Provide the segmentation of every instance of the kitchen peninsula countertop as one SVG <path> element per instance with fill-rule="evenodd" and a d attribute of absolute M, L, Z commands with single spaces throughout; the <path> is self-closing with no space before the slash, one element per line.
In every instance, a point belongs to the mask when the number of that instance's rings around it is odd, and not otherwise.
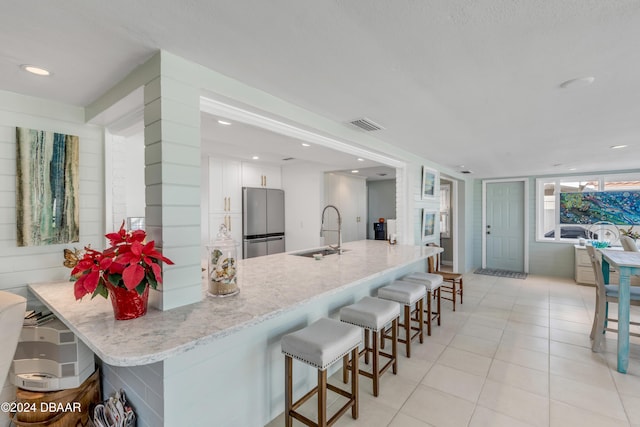
<path fill-rule="evenodd" d="M 162 312 L 150 307 L 146 315 L 137 319 L 118 321 L 114 319 L 110 301 L 97 297 L 92 300 L 86 297 L 81 301 L 75 301 L 72 282 L 67 281 L 29 284 L 29 289 L 105 363 L 115 366 L 139 366 L 161 361 L 276 317 L 314 300 L 358 285 L 383 274 L 421 260 L 441 250 L 433 247 L 402 245 L 389 245 L 386 241 L 364 240 L 344 244 L 343 248 L 349 250 L 340 255 L 330 255 L 320 260 L 294 255 L 297 251 L 254 258 L 239 261 L 238 278 L 240 294 L 225 298 L 208 297 L 203 284 L 203 301 Z"/>

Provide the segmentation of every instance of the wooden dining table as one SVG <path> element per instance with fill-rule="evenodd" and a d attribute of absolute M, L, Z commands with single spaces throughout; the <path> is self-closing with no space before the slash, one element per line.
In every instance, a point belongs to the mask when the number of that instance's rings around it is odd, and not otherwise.
<path fill-rule="evenodd" d="M 630 297 L 630 279 L 632 275 L 640 275 L 640 252 L 621 251 L 600 249 L 602 256 L 602 267 L 605 284 L 609 283 L 609 271 L 610 265 L 619 272 L 618 318 L 617 364 L 617 371 L 623 373 L 627 373 L 629 358 Z"/>

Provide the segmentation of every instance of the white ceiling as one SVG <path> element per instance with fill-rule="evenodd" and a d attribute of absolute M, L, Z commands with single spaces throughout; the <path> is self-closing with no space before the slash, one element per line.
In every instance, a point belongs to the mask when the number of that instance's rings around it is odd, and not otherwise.
<path fill-rule="evenodd" d="M 0 16 L 0 89 L 56 100 L 78 106 L 88 105 L 161 48 L 337 121 L 346 122 L 365 116 L 386 127 L 375 135 L 382 140 L 454 169 L 464 165 L 479 177 L 493 177 L 569 173 L 570 167 L 579 171 L 638 169 L 640 154 L 640 2 L 636 0 L 431 0 L 331 0 L 319 1 L 277 0 L 268 1 L 68 0 L 62 2 L 25 0 L 4 2 Z M 22 72 L 18 65 L 28 63 L 47 67 L 54 76 L 42 79 Z M 558 85 L 568 79 L 593 75 L 596 81 L 588 87 L 562 89 Z M 610 150 L 614 144 L 629 144 L 628 149 Z"/>
<path fill-rule="evenodd" d="M 302 163 L 314 163 L 327 172 L 337 172 L 365 178 L 369 180 L 395 179 L 395 169 L 381 164 L 366 158 L 345 153 L 313 143 L 309 144 L 304 141 L 243 123 L 231 121 L 224 117 L 218 117 L 205 113 L 201 113 L 201 130 L 203 154 L 232 157 L 245 161 L 283 166 Z M 231 124 L 227 125 L 219 124 L 218 119 Z"/>

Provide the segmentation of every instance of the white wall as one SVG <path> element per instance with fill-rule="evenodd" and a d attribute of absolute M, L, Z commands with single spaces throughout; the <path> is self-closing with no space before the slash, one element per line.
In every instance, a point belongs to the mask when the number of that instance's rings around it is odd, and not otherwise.
<path fill-rule="evenodd" d="M 104 152 L 109 157 L 107 174 L 105 178 L 105 186 L 109 201 L 106 208 L 111 210 L 107 214 L 107 227 L 109 231 L 118 229 L 124 220 L 130 217 L 145 217 L 145 189 L 144 174 L 145 170 L 144 157 L 144 132 L 139 132 L 130 136 L 108 136 L 108 148 Z"/>
<path fill-rule="evenodd" d="M 103 244 L 104 224 L 104 183 L 103 132 L 101 127 L 84 125 L 84 111 L 78 108 L 0 90 L 0 289 L 17 293 L 29 298 L 26 285 L 31 282 L 68 279 L 70 270 L 62 265 L 64 248 L 81 248 L 89 243 L 98 248 Z M 16 127 L 25 127 L 52 131 L 79 136 L 80 146 L 79 166 L 80 178 L 79 198 L 80 208 L 80 242 L 74 243 L 41 246 L 21 247 L 16 246 L 16 208 L 15 204 L 16 192 Z M 16 394 L 13 387 L 5 384 L 0 395 L 0 401 L 12 401 Z M 5 414 L 0 412 L 0 426 L 9 425 Z M 70 283 L 69 294 L 73 294 L 73 288 Z M 36 302 L 31 299 L 28 304 L 32 305 Z"/>
<path fill-rule="evenodd" d="M 293 251 L 321 246 L 321 239 L 319 234 L 321 223 L 320 215 L 324 206 L 324 168 L 318 165 L 306 163 L 282 166 L 282 187 L 285 192 L 285 223 L 286 251 Z"/>

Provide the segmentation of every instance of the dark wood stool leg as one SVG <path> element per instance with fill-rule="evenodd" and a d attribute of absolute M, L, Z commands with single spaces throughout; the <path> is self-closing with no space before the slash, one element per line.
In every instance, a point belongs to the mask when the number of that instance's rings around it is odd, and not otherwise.
<path fill-rule="evenodd" d="M 406 334 L 405 344 L 406 348 L 406 354 L 407 358 L 410 358 L 411 352 L 411 311 L 409 305 L 404 305 L 404 322 L 403 326 L 405 330 Z"/>
<path fill-rule="evenodd" d="M 432 313 L 431 291 L 428 291 L 427 294 L 427 335 L 431 337 L 431 330 L 432 316 L 431 311 Z"/>
<path fill-rule="evenodd" d="M 318 427 L 326 427 L 327 425 L 326 405 L 327 391 L 327 375 L 326 370 L 318 370 L 318 385 L 317 396 L 318 412 Z"/>
<path fill-rule="evenodd" d="M 461 276 L 460 281 L 460 304 L 463 304 L 463 292 L 464 294 L 463 285 L 463 279 Z"/>
<path fill-rule="evenodd" d="M 372 332 L 373 336 L 372 362 L 373 386 L 373 393 L 376 398 L 379 392 L 379 380 L 380 376 L 379 367 L 379 359 L 378 334 L 377 330 Z"/>
<path fill-rule="evenodd" d="M 398 318 L 397 318 L 393 320 L 392 325 L 392 355 L 394 360 L 393 362 L 392 369 L 394 374 L 397 374 L 397 358 L 398 360 L 397 351 L 397 344 L 398 322 Z"/>
<path fill-rule="evenodd" d="M 345 385 L 348 381 L 348 372 L 347 372 L 349 368 L 348 363 L 349 365 L 349 360 L 348 355 L 345 355 L 343 358 L 343 370 L 342 368 L 343 374 L 343 383 L 345 383 Z"/>
<path fill-rule="evenodd" d="M 452 283 L 452 294 L 453 310 L 455 313 L 456 309 L 456 293 L 457 295 L 456 287 L 456 283 L 454 280 Z"/>
<path fill-rule="evenodd" d="M 370 348 L 370 331 L 366 329 L 364 329 L 364 344 L 365 352 L 364 356 L 365 360 L 365 364 L 369 365 L 369 353 L 368 349 Z"/>
<path fill-rule="evenodd" d="M 359 407 L 358 390 L 359 373 L 357 369 L 352 369 L 351 372 L 352 372 L 351 381 L 352 382 L 351 393 L 354 399 L 354 404 L 352 408 L 352 418 L 356 420 L 359 416 Z M 359 357 L 359 351 L 357 347 L 352 351 L 351 359 L 353 363 L 358 361 Z"/>
<path fill-rule="evenodd" d="M 436 290 L 437 294 L 437 321 L 439 327 L 441 324 L 441 288 L 437 288 Z"/>
<path fill-rule="evenodd" d="M 285 355 L 285 427 L 292 427 L 292 418 L 290 413 L 292 406 L 292 358 Z"/>
<path fill-rule="evenodd" d="M 419 332 L 419 342 L 422 343 L 424 342 L 424 335 L 423 331 L 424 331 L 423 325 L 424 321 L 424 310 L 423 299 L 419 299 L 417 303 L 418 314 Z"/>

